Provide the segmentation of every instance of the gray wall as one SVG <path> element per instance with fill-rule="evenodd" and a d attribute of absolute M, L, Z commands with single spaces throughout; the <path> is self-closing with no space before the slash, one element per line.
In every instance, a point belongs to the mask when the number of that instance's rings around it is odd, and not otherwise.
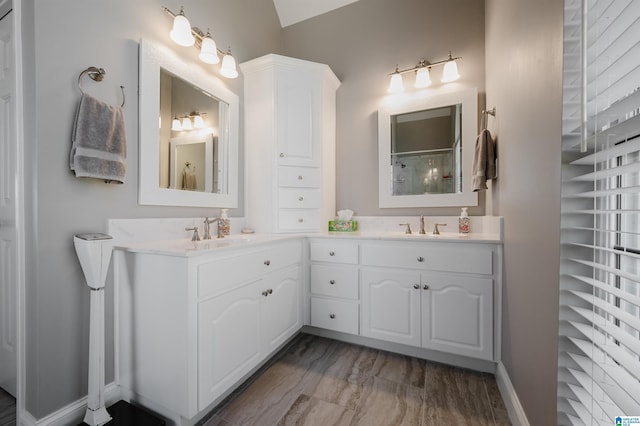
<path fill-rule="evenodd" d="M 498 136 L 500 176 L 495 182 L 493 203 L 487 209 L 505 217 L 505 274 L 502 358 L 531 425 L 556 425 L 556 393 L 559 261 L 561 132 L 563 19 L 563 2 L 552 0 L 486 0 L 487 105 L 497 107 L 496 120 L 490 119 L 490 127 Z"/>
<path fill-rule="evenodd" d="M 199 65 L 196 48 L 187 49 L 175 46 L 167 36 L 173 21 L 160 9 L 163 5 L 178 13 L 182 3 L 192 24 L 205 29 L 209 26 L 221 49 L 231 45 L 235 58 L 240 62 L 271 52 L 282 53 L 279 21 L 271 1 L 218 0 L 214 1 L 97 0 L 77 1 L 72 0 L 48 1 L 25 0 L 26 45 L 25 52 L 27 64 L 34 60 L 35 74 L 26 74 L 27 101 L 25 118 L 27 122 L 27 202 L 28 206 L 27 289 L 26 408 L 35 418 L 40 418 L 86 395 L 89 293 L 74 252 L 71 236 L 77 233 L 105 230 L 107 218 L 140 217 L 203 217 L 212 215 L 212 209 L 141 206 L 137 205 L 138 145 L 138 42 L 142 37 L 172 47 L 187 60 Z M 108 72 L 103 82 L 97 84 L 86 77 L 83 86 L 85 90 L 106 101 L 120 103 L 120 84 L 125 85 L 128 150 L 127 182 L 123 185 L 107 185 L 97 180 L 77 180 L 68 169 L 71 128 L 76 105 L 80 95 L 77 85 L 78 74 L 89 66 L 102 67 Z M 107 381 L 113 380 L 112 331 L 110 326 L 107 338 Z M 107 326 L 112 324 L 112 292 L 107 292 Z M 230 89 L 242 96 L 242 77 L 228 84 Z M 235 216 L 243 214 L 241 194 L 240 208 L 230 214 Z"/>
<path fill-rule="evenodd" d="M 422 213 L 433 215 L 459 214 L 460 208 L 379 209 L 378 201 L 377 110 L 389 98 L 387 91 L 389 80 L 388 74 L 394 71 L 396 64 L 402 69 L 414 67 L 423 56 L 427 61 L 434 62 L 446 59 L 450 50 L 456 56 L 463 56 L 458 65 L 461 80 L 445 85 L 439 83 L 442 67 L 434 68 L 432 74 L 433 85 L 424 92 L 428 95 L 439 91 L 458 89 L 465 87 L 477 87 L 480 97 L 484 98 L 485 76 L 484 37 L 484 2 L 476 0 L 443 1 L 439 0 L 362 0 L 340 9 L 283 29 L 286 55 L 329 64 L 342 83 L 337 93 L 337 209 L 349 208 L 359 215 L 418 215 Z M 405 74 L 406 93 L 415 93 L 412 74 Z M 484 195 L 480 195 L 480 206 L 468 210 L 473 215 L 484 215 Z"/>

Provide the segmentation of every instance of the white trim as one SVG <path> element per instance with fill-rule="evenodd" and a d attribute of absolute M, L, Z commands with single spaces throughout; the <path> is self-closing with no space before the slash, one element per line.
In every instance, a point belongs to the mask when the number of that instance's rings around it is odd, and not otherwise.
<path fill-rule="evenodd" d="M 28 412 L 23 412 L 21 426 L 62 426 L 81 423 L 87 407 L 88 399 L 86 396 L 74 402 L 41 419 L 37 420 Z M 105 398 L 107 407 L 121 399 L 121 391 L 119 386 L 112 382 L 105 387 Z"/>
<path fill-rule="evenodd" d="M 514 388 L 512 384 L 506 369 L 503 363 L 499 362 L 497 366 L 496 375 L 496 381 L 511 421 L 514 426 L 529 426 L 530 424 L 528 420 Z"/>

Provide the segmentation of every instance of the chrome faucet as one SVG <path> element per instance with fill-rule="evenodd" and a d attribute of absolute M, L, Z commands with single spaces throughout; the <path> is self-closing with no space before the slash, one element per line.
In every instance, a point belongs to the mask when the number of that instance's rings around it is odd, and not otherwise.
<path fill-rule="evenodd" d="M 437 222 L 434 226 L 433 235 L 440 235 L 439 226 L 446 226 L 446 224 L 438 223 Z"/>
<path fill-rule="evenodd" d="M 425 224 L 424 215 L 420 215 L 420 227 L 419 234 L 423 234 L 422 235 L 426 234 L 425 228 Z"/>
<path fill-rule="evenodd" d="M 223 222 L 220 217 L 218 217 L 211 219 L 205 216 L 204 225 L 204 234 L 203 239 L 211 239 L 210 228 L 210 224 L 217 222 L 217 232 L 216 238 L 224 238 L 223 226 Z"/>

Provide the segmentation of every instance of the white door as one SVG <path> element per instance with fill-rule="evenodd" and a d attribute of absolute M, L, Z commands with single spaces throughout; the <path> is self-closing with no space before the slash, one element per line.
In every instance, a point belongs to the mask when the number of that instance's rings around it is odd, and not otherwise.
<path fill-rule="evenodd" d="M 368 337 L 415 346 L 420 346 L 421 337 L 420 330 L 420 292 L 420 273 L 395 269 L 362 269 L 361 274 L 362 305 L 361 310 L 361 335 Z"/>
<path fill-rule="evenodd" d="M 445 274 L 423 273 L 422 278 L 422 313 L 423 317 L 422 334 L 422 345 L 426 348 L 478 358 L 489 360 L 493 360 L 493 282 L 491 278 L 483 278 Z"/>
<path fill-rule="evenodd" d="M 262 299 L 261 290 L 264 286 L 262 279 L 251 284 L 198 304 L 198 410 L 205 408 L 233 384 L 250 371 L 263 357 L 261 341 L 261 309 Z"/>
<path fill-rule="evenodd" d="M 295 267 L 275 272 L 266 277 L 263 282 L 268 295 L 263 300 L 263 316 L 265 347 L 265 353 L 270 353 L 294 334 L 302 327 L 302 318 L 300 292 L 301 285 L 300 280 L 300 267 Z"/>
<path fill-rule="evenodd" d="M 16 135 L 15 76 L 13 28 L 12 12 L 0 20 L 0 387 L 16 397 L 17 359 L 17 261 L 16 191 L 16 154 L 17 144 Z"/>

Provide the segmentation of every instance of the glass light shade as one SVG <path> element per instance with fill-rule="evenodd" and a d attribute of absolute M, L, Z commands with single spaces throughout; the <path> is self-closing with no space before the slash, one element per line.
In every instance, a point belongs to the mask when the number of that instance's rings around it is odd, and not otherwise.
<path fill-rule="evenodd" d="M 417 70 L 416 77 L 414 85 L 415 88 L 424 88 L 430 86 L 432 83 L 430 76 L 429 68 L 427 67 L 422 67 Z"/>
<path fill-rule="evenodd" d="M 402 75 L 397 72 L 391 75 L 390 84 L 388 90 L 389 93 L 396 93 L 403 92 L 404 90 L 404 85 Z"/>
<path fill-rule="evenodd" d="M 193 118 L 193 127 L 196 129 L 201 129 L 205 127 L 204 124 L 203 119 L 201 115 L 195 115 Z"/>
<path fill-rule="evenodd" d="M 191 31 L 191 27 L 190 23 L 181 10 L 181 13 L 175 16 L 173 24 L 173 28 L 170 34 L 171 39 L 176 43 L 181 46 L 189 47 L 194 45 L 195 39 Z"/>
<path fill-rule="evenodd" d="M 444 66 L 442 78 L 443 83 L 451 82 L 457 80 L 460 76 L 457 68 L 457 64 L 455 60 L 449 60 Z"/>
<path fill-rule="evenodd" d="M 229 49 L 223 58 L 220 72 L 224 77 L 231 78 L 235 78 L 239 75 L 236 69 L 236 62 L 234 58 L 231 53 Z"/>
<path fill-rule="evenodd" d="M 172 121 L 172 125 L 171 130 L 174 131 L 182 131 L 182 126 L 179 119 L 176 116 Z"/>
<path fill-rule="evenodd" d="M 202 39 L 202 41 L 199 57 L 200 60 L 208 64 L 218 64 L 220 61 L 217 51 L 217 47 L 215 41 L 211 38 L 209 33 Z"/>
<path fill-rule="evenodd" d="M 182 129 L 185 130 L 192 130 L 193 128 L 191 120 L 189 117 L 184 117 L 182 121 Z"/>

